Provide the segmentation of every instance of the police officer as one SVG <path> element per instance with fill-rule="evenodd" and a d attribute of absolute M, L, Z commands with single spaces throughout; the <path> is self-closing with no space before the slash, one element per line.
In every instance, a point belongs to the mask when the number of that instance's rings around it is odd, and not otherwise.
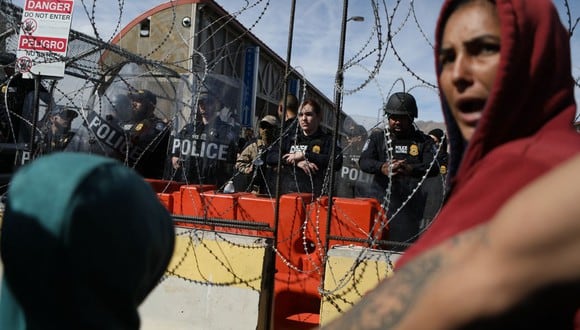
<path fill-rule="evenodd" d="M 448 159 L 447 144 L 445 134 L 442 129 L 437 128 L 429 131 L 428 136 L 432 138 L 435 142 L 433 150 L 434 157 L 436 158 L 435 166 L 439 169 L 439 175 L 431 176 L 425 179 L 421 188 L 426 200 L 423 218 L 421 225 L 422 228 L 427 226 L 437 214 L 443 203 L 444 199 L 446 184 L 446 179 Z"/>
<path fill-rule="evenodd" d="M 436 128 L 429 131 L 428 135 L 433 139 L 435 143 L 433 152 L 436 156 L 436 162 L 439 169 L 440 174 L 444 176 L 446 175 L 448 162 L 447 140 L 445 132 L 441 128 Z"/>
<path fill-rule="evenodd" d="M 387 212 L 388 220 L 388 240 L 403 243 L 413 242 L 418 236 L 425 202 L 423 194 L 419 192 L 419 185 L 424 175 L 429 171 L 429 175 L 437 175 L 438 169 L 434 166 L 430 167 L 433 161 L 433 153 L 434 143 L 431 138 L 414 127 L 413 123 L 418 114 L 417 105 L 413 95 L 402 92 L 392 94 L 385 107 L 384 112 L 388 119 L 388 125 L 384 129 L 376 129 L 372 131 L 362 150 L 359 162 L 361 170 L 374 175 L 373 190 L 374 197 L 388 206 Z M 393 248 L 399 250 L 404 250 L 404 244 L 397 244 Z"/>
<path fill-rule="evenodd" d="M 281 148 L 271 148 L 266 155 L 266 164 L 277 167 L 281 152 L 282 163 L 280 175 L 280 190 L 281 194 L 292 192 L 301 192 L 312 193 L 317 197 L 331 189 L 325 186 L 328 173 L 327 169 L 332 161 L 331 152 L 334 143 L 332 135 L 324 130 L 321 125 L 323 118 L 322 108 L 318 102 L 313 99 L 307 99 L 302 104 L 297 114 L 299 130 L 294 134 L 286 134 L 282 137 Z M 336 172 L 342 167 L 342 157 L 335 157 L 333 167 Z M 342 154 L 342 150 L 337 144 L 335 151 L 337 155 Z"/>
<path fill-rule="evenodd" d="M 168 133 L 167 124 L 161 119 L 157 117 L 154 113 L 157 102 L 157 96 L 148 90 L 138 90 L 127 95 L 131 101 L 131 119 L 122 125 L 122 127 L 129 141 L 128 145 L 129 149 L 128 155 L 130 164 L 143 176 L 149 178 L 162 178 L 166 155 L 166 150 L 168 142 Z"/>
<path fill-rule="evenodd" d="M 219 189 L 234 176 L 234 165 L 236 161 L 238 139 L 240 132 L 240 125 L 237 121 L 235 112 L 227 104 L 227 87 L 221 85 L 212 89 L 204 90 L 200 95 L 196 111 L 193 115 L 191 122 L 185 125 L 173 140 L 171 144 L 171 163 L 173 170 L 169 178 L 190 183 L 213 184 Z"/>
<path fill-rule="evenodd" d="M 17 58 L 14 53 L 1 52 L 0 55 L 0 64 L 3 68 L 5 77 L 0 87 L 0 94 L 1 98 L 0 107 L 2 112 L 0 116 L 4 124 L 10 124 L 18 141 L 26 143 L 30 141 L 32 129 L 31 126 L 33 107 L 33 96 L 35 84 L 33 79 L 24 79 L 20 73 L 16 72 L 15 67 Z M 52 98 L 46 88 L 40 83 L 39 97 L 41 101 L 48 105 L 52 102 Z M 8 118 L 4 115 L 10 113 L 11 123 L 4 122 Z M 5 109 L 4 97 L 7 101 L 8 109 Z"/>
<path fill-rule="evenodd" d="M 235 167 L 238 172 L 234 180 L 237 191 L 249 191 L 271 195 L 275 192 L 275 173 L 273 168 L 264 163 L 268 151 L 272 148 L 279 147 L 273 143 L 276 141 L 279 131 L 279 126 L 277 118 L 272 115 L 266 115 L 261 120 L 259 124 L 259 138 L 245 147 L 237 158 Z"/>
<path fill-rule="evenodd" d="M 75 134 L 71 130 L 71 122 L 79 115 L 76 111 L 64 107 L 56 106 L 53 110 L 48 119 L 47 125 L 44 131 L 43 142 L 41 148 L 41 153 L 46 154 L 51 152 L 64 150 Z"/>
<path fill-rule="evenodd" d="M 345 134 L 345 138 L 342 143 L 343 155 L 343 164 L 340 173 L 337 177 L 337 182 L 338 180 L 336 195 L 340 197 L 346 197 L 350 198 L 359 197 L 369 197 L 373 176 L 368 173 L 361 171 L 359 165 L 359 160 L 362 149 L 368 137 L 368 133 L 364 126 L 357 124 L 352 118 L 348 117 L 344 121 L 343 126 L 343 130 Z"/>
<path fill-rule="evenodd" d="M 34 112 L 38 110 L 33 105 L 34 98 L 35 84 L 34 79 L 24 79 L 20 73 L 16 71 L 17 57 L 14 53 L 4 52 L 0 52 L 0 65 L 3 69 L 4 76 L 0 85 L 0 142 L 12 144 L 10 147 L 0 153 L 0 172 L 4 173 L 12 171 L 13 167 L 22 165 L 26 160 L 30 158 L 27 145 L 31 142 L 33 132 L 32 125 Z M 54 106 L 51 95 L 41 83 L 39 89 L 39 99 L 50 107 Z M 12 151 L 18 150 L 17 153 Z"/>

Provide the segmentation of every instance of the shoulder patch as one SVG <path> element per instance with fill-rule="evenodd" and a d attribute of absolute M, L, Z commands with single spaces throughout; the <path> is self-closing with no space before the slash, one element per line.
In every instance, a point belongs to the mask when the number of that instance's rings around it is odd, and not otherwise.
<path fill-rule="evenodd" d="M 369 145 L 370 139 L 368 139 L 364 142 L 366 143 L 363 145 L 362 151 L 366 151 L 367 150 Z"/>
<path fill-rule="evenodd" d="M 165 129 L 165 125 L 162 121 L 158 122 L 155 126 L 155 130 L 159 131 L 163 131 Z"/>

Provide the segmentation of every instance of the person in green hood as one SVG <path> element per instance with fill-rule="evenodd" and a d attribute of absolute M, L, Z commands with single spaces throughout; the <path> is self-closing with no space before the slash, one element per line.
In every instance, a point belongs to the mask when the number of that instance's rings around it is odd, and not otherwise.
<path fill-rule="evenodd" d="M 174 229 L 170 215 L 158 201 L 152 189 L 135 171 L 112 159 L 88 154 L 58 153 L 37 159 L 19 170 L 9 186 L 0 239 L 0 249 L 4 270 L 0 299 L 0 329 L 139 329 L 140 320 L 137 308 L 158 283 L 168 266 L 174 248 Z"/>

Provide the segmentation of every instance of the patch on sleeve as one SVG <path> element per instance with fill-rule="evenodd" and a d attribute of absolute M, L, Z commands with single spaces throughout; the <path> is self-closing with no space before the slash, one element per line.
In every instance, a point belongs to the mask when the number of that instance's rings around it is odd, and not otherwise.
<path fill-rule="evenodd" d="M 155 130 L 159 131 L 163 131 L 165 128 L 165 124 L 162 122 L 158 122 L 155 127 Z"/>
<path fill-rule="evenodd" d="M 367 150 L 369 145 L 370 139 L 367 139 L 362 149 L 362 151 L 366 151 Z"/>

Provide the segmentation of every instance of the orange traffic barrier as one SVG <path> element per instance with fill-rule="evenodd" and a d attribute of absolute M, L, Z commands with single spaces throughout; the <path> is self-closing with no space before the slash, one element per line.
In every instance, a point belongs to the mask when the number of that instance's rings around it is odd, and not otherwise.
<path fill-rule="evenodd" d="M 216 189 L 215 185 L 185 185 L 180 187 L 181 210 L 181 214 L 187 216 L 206 217 L 206 206 L 202 196 L 200 195 L 205 191 L 212 190 Z"/>
<path fill-rule="evenodd" d="M 308 318 L 315 325 L 318 320 L 321 299 L 318 289 L 323 268 L 316 266 L 319 262 L 319 251 L 315 243 L 316 239 L 309 234 L 305 223 L 308 206 L 313 200 L 312 194 L 291 193 L 281 196 L 277 237 L 277 247 L 276 270 L 274 288 L 274 327 L 278 329 L 290 328 L 304 322 L 303 318 Z"/>
<path fill-rule="evenodd" d="M 210 230 L 217 230 L 222 232 L 244 234 L 249 234 L 251 233 L 236 227 L 235 219 L 238 220 L 238 199 L 242 196 L 253 195 L 246 192 L 230 193 L 222 193 L 215 190 L 215 185 L 191 185 L 187 186 L 183 186 L 180 192 L 181 196 L 180 200 L 181 204 L 180 206 L 182 215 L 206 219 L 232 220 L 231 225 L 220 226 L 216 226 L 214 222 L 210 225 L 200 224 L 196 225 L 179 222 L 177 224 L 189 227 L 204 228 Z"/>
<path fill-rule="evenodd" d="M 276 329 L 285 329 L 310 327 L 318 325 L 321 298 L 318 289 L 320 285 L 323 271 L 323 254 L 327 249 L 326 244 L 328 201 L 328 197 L 323 197 L 309 203 L 304 203 L 307 207 L 307 215 L 302 219 L 302 209 L 294 202 L 296 217 L 284 220 L 280 219 L 278 233 L 278 257 L 276 261 L 274 322 Z M 330 223 L 330 244 L 338 243 L 368 246 L 368 240 L 375 238 L 381 219 L 386 220 L 376 199 L 356 198 L 335 198 Z M 292 208 L 288 199 L 286 203 L 280 202 L 288 213 Z"/>
<path fill-rule="evenodd" d="M 233 220 L 237 219 L 237 199 L 241 196 L 252 194 L 244 192 L 234 193 L 221 193 L 215 190 L 211 190 L 209 191 L 205 191 L 201 193 L 201 197 L 205 205 L 205 212 L 204 216 L 208 218 L 213 218 Z"/>
<path fill-rule="evenodd" d="M 333 199 L 333 207 L 332 216 L 330 222 L 330 234 L 332 238 L 329 243 L 332 247 L 333 244 L 344 244 L 364 246 L 369 246 L 369 241 L 375 239 L 380 239 L 386 232 L 386 228 L 382 229 L 382 233 L 379 234 L 381 223 L 386 224 L 386 217 L 379 203 L 374 198 L 345 198 L 337 197 Z M 328 197 L 321 197 L 318 202 L 311 205 L 309 217 L 313 219 L 309 222 L 315 223 L 317 221 L 327 223 Z M 321 234 L 321 239 L 325 239 L 325 235 Z M 354 238 L 354 240 L 349 240 L 349 238 Z M 345 238 L 344 241 L 341 237 Z"/>
<path fill-rule="evenodd" d="M 158 200 L 159 200 L 164 207 L 171 213 L 173 212 L 174 204 L 173 194 L 163 193 L 157 193 Z"/>
<path fill-rule="evenodd" d="M 180 190 L 180 187 L 185 183 L 180 182 L 156 179 L 145 179 L 146 182 L 148 182 L 156 193 L 160 201 L 167 209 L 171 213 L 175 213 L 174 211 L 175 197 L 174 193 Z"/>
<path fill-rule="evenodd" d="M 301 281 L 310 284 L 316 283 L 309 280 L 309 277 L 303 275 L 294 277 L 290 280 L 286 290 L 275 292 L 274 301 L 274 329 L 310 329 L 319 325 L 321 298 L 318 293 L 313 294 L 310 292 L 316 292 L 317 286 L 312 288 L 308 291 L 300 289 L 303 285 Z M 277 273 L 276 275 L 276 281 L 284 280 Z"/>
<path fill-rule="evenodd" d="M 263 196 L 252 194 L 240 196 L 237 201 L 237 219 L 241 221 L 257 222 L 260 223 L 267 224 L 269 228 L 274 228 L 275 223 L 275 199 L 267 196 Z M 268 237 L 272 237 L 273 231 L 245 230 L 239 230 L 238 233 L 248 235 L 258 235 Z"/>
<path fill-rule="evenodd" d="M 323 256 L 326 250 L 328 198 L 324 197 L 314 200 L 311 193 L 291 193 L 280 196 L 279 217 L 277 232 L 274 286 L 274 328 L 279 329 L 292 329 L 318 326 L 321 301 L 319 290 L 324 269 Z M 215 185 L 184 185 L 174 182 L 148 179 L 164 205 L 174 214 L 216 220 L 211 226 L 198 223 L 184 222 L 176 222 L 181 226 L 210 229 L 224 232 L 265 237 L 272 237 L 273 229 L 275 225 L 275 199 L 248 193 L 240 193 L 226 194 L 217 192 Z M 383 237 L 379 234 L 380 223 L 387 220 L 380 205 L 375 199 L 365 198 L 337 198 L 333 198 L 333 207 L 330 221 L 329 244 L 346 244 L 368 246 L 371 239 Z M 255 222 L 257 230 L 250 226 L 243 227 L 249 222 Z M 223 220 L 224 226 L 218 225 L 220 220 Z M 236 220 L 240 220 L 240 226 L 236 225 Z"/>
<path fill-rule="evenodd" d="M 173 207 L 171 211 L 169 211 L 173 214 L 178 215 L 183 215 L 182 207 L 182 203 L 181 190 L 177 190 L 172 193 Z"/>
<path fill-rule="evenodd" d="M 302 227 L 306 218 L 306 214 L 308 206 L 312 201 L 312 194 L 308 193 L 291 193 L 280 196 L 280 201 L 279 218 L 277 232 L 277 250 L 279 257 L 276 261 L 276 268 L 278 272 L 288 272 L 295 269 L 301 261 L 301 257 L 307 254 L 303 248 L 299 247 L 303 245 L 303 232 Z M 313 245 L 307 244 L 310 248 Z"/>

